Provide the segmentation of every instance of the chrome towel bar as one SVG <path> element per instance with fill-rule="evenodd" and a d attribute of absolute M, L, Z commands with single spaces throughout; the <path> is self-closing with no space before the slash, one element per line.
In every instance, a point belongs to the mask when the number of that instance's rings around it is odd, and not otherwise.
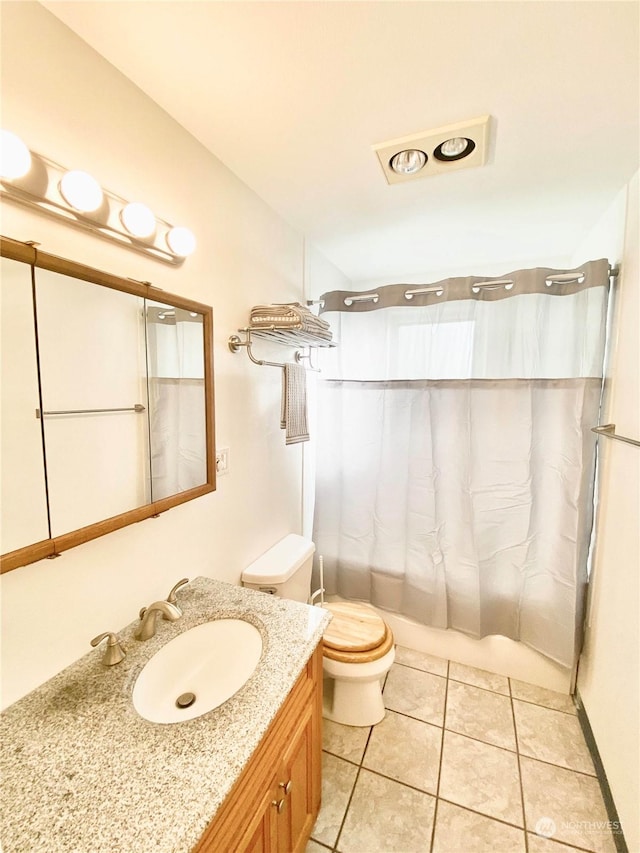
<path fill-rule="evenodd" d="M 615 424 L 608 424 L 597 427 L 593 427 L 591 431 L 597 434 L 636 446 L 640 446 L 640 441 L 619 435 L 615 434 Z"/>
<path fill-rule="evenodd" d="M 145 407 L 140 404 L 136 404 L 132 407 L 95 409 L 73 410 L 45 411 L 41 413 L 40 409 L 36 409 L 36 418 L 40 418 L 41 416 L 60 415 L 90 414 L 97 413 L 126 412 L 133 412 L 140 413 L 145 411 Z"/>

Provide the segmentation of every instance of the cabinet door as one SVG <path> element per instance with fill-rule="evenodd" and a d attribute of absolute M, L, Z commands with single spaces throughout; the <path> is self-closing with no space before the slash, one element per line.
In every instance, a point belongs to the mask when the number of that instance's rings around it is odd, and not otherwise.
<path fill-rule="evenodd" d="M 314 812 L 314 801 L 313 778 L 311 771 L 314 748 L 314 721 L 311 707 L 307 707 L 298 721 L 289 746 L 284 756 L 278 783 L 280 798 L 285 797 L 284 806 L 277 819 L 277 853 L 290 853 L 304 849 L 315 819 Z"/>
<path fill-rule="evenodd" d="M 251 837 L 239 842 L 238 849 L 251 853 L 269 853 L 270 849 L 269 840 L 269 829 L 270 815 L 267 809 L 256 827 Z"/>
<path fill-rule="evenodd" d="M 222 850 L 242 851 L 242 853 L 272 853 L 276 850 L 277 840 L 277 812 L 276 807 L 277 785 L 274 779 L 256 810 L 255 816 L 250 822 L 244 831 L 230 834 L 225 845 L 219 840 L 210 846 L 198 848 L 201 853 L 218 853 Z"/>
<path fill-rule="evenodd" d="M 322 648 L 318 646 L 240 778 L 194 849 L 194 853 L 303 853 L 320 806 L 321 784 L 322 716 Z"/>

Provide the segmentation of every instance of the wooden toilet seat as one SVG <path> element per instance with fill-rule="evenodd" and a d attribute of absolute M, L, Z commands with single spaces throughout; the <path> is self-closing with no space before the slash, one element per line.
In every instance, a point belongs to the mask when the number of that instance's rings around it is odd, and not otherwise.
<path fill-rule="evenodd" d="M 380 659 L 393 647 L 394 641 L 392 631 L 382 618 L 371 608 L 355 602 L 336 602 L 323 605 L 333 614 L 333 619 L 325 631 L 323 638 L 323 655 L 330 659 L 346 663 L 365 663 Z"/>

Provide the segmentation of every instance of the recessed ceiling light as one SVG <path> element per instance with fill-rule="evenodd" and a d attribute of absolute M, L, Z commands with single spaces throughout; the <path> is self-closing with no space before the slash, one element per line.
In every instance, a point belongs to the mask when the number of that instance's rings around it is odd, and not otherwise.
<path fill-rule="evenodd" d="M 427 161 L 427 156 L 422 150 L 416 149 L 406 149 L 395 154 L 390 161 L 390 166 L 393 171 L 402 175 L 411 175 L 416 173 L 424 167 Z"/>
<path fill-rule="evenodd" d="M 489 143 L 490 115 L 484 115 L 476 118 L 450 125 L 440 127 L 381 143 L 372 146 L 388 184 L 398 184 L 461 169 L 465 169 L 484 165 L 487 161 Z"/>
<path fill-rule="evenodd" d="M 476 147 L 473 140 L 463 137 L 454 137 L 447 140 L 436 147 L 433 153 L 434 157 L 442 162 L 453 161 L 461 159 L 470 155 Z"/>

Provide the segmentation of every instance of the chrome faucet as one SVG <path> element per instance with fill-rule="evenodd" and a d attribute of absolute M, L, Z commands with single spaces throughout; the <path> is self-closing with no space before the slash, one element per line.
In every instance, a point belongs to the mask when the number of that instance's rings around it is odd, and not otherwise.
<path fill-rule="evenodd" d="M 182 614 L 178 607 L 166 601 L 162 600 L 153 603 L 146 608 L 142 608 L 140 612 L 141 623 L 135 633 L 135 638 L 139 640 L 147 640 L 154 636 L 156 631 L 156 622 L 157 616 L 161 613 L 163 618 L 173 622 L 178 620 Z"/>
<path fill-rule="evenodd" d="M 135 638 L 143 641 L 149 639 L 155 635 L 156 629 L 156 620 L 159 613 L 162 614 L 163 619 L 173 622 L 182 617 L 182 611 L 177 604 L 176 592 L 181 587 L 189 582 L 189 578 L 183 578 L 174 585 L 169 594 L 166 600 L 155 602 L 148 607 L 141 609 L 139 615 L 141 622 L 135 634 Z"/>

